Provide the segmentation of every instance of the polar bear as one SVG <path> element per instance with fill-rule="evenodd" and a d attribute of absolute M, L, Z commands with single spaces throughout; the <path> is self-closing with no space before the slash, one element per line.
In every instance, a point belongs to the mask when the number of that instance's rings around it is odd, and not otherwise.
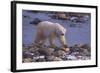
<path fill-rule="evenodd" d="M 55 23 L 47 21 L 40 21 L 37 25 L 37 29 L 35 43 L 37 43 L 44 44 L 47 38 L 48 39 L 50 44 L 54 49 L 56 47 L 55 42 L 55 38 L 59 38 L 60 42 L 62 46 L 67 47 L 66 42 L 65 36 L 66 30 L 61 24 L 57 23 Z M 35 21 L 35 23 L 36 23 L 36 22 Z"/>

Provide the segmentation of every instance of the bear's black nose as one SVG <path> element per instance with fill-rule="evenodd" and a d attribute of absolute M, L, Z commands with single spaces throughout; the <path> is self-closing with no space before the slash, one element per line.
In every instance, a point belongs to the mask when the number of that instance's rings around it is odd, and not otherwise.
<path fill-rule="evenodd" d="M 63 36 L 65 34 L 62 33 L 61 35 Z"/>

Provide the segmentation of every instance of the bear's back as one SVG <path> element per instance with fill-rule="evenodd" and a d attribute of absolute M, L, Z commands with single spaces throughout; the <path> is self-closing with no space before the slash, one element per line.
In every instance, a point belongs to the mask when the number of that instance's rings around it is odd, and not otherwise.
<path fill-rule="evenodd" d="M 55 24 L 51 22 L 47 21 L 42 21 L 44 22 L 40 22 L 37 27 L 37 30 L 43 31 L 43 33 L 45 36 L 49 36 L 50 34 L 55 32 Z"/>
<path fill-rule="evenodd" d="M 55 25 L 54 23 L 47 21 L 42 21 L 44 22 L 40 22 L 37 27 L 39 28 L 48 29 L 48 30 L 51 29 L 49 30 L 54 29 Z"/>

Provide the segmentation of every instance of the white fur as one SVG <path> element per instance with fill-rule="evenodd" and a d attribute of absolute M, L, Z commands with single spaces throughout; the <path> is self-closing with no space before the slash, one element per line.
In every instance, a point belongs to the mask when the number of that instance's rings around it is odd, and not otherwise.
<path fill-rule="evenodd" d="M 58 23 L 54 23 L 47 21 L 42 21 L 44 22 L 40 22 L 37 27 L 37 30 L 39 30 L 43 29 L 43 33 L 45 37 L 46 35 L 48 37 L 52 32 L 56 32 L 56 34 L 60 36 L 61 34 L 65 34 L 66 33 L 66 29 L 60 24 Z"/>
<path fill-rule="evenodd" d="M 62 45 L 66 45 L 65 34 L 66 30 L 63 26 L 58 23 L 54 23 L 47 21 L 42 21 L 44 22 L 40 22 L 37 26 L 37 32 L 35 42 L 38 43 L 44 44 L 46 39 L 49 39 L 50 45 L 53 46 L 55 45 L 55 41 L 54 43 L 56 37 L 58 37 L 60 41 L 60 42 Z"/>

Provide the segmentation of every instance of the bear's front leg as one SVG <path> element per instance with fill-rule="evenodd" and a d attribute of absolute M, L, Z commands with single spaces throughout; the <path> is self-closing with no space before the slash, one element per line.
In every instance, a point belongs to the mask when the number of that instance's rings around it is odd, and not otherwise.
<path fill-rule="evenodd" d="M 65 36 L 63 35 L 61 36 L 60 37 L 60 41 L 63 47 L 66 48 L 68 47 L 66 41 Z"/>
<path fill-rule="evenodd" d="M 67 45 L 64 34 L 63 36 L 60 36 L 60 41 L 62 45 L 61 49 L 66 52 L 68 52 L 70 50 Z"/>
<path fill-rule="evenodd" d="M 53 32 L 49 37 L 49 41 L 52 48 L 57 48 L 57 46 L 55 44 L 55 34 Z"/>

